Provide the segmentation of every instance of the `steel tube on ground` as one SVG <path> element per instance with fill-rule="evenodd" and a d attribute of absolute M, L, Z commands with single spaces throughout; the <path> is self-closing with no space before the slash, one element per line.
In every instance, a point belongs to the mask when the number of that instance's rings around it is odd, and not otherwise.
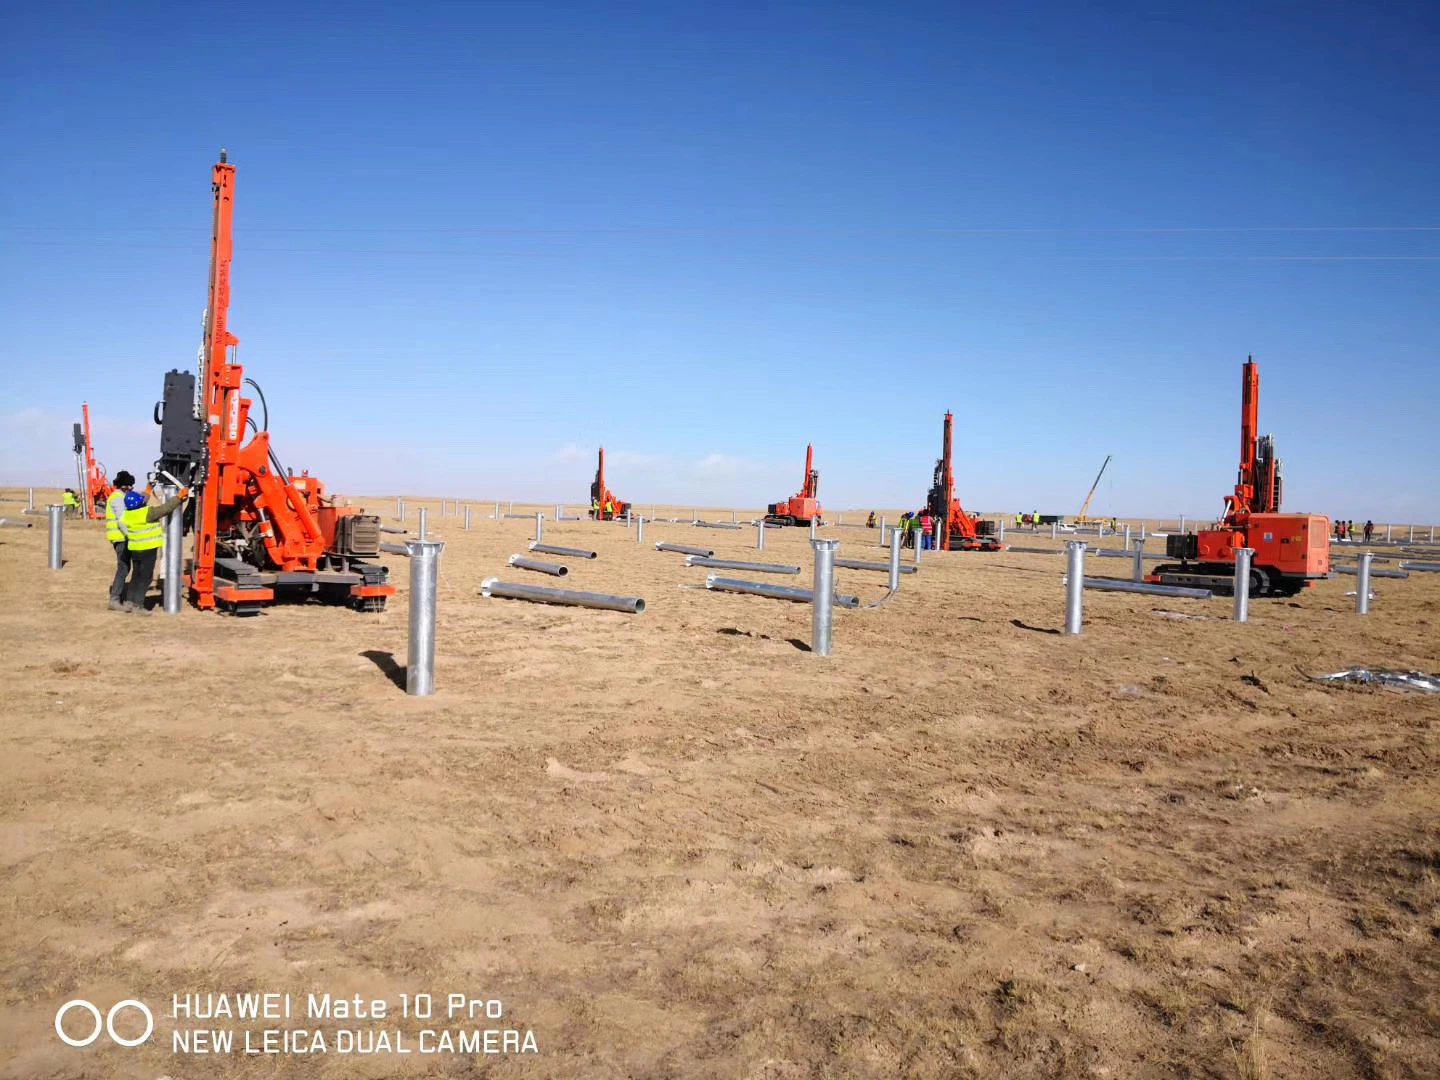
<path fill-rule="evenodd" d="M 33 487 L 28 489 L 27 494 L 27 512 L 33 512 L 35 508 L 34 490 Z"/>
<path fill-rule="evenodd" d="M 637 525 L 636 528 L 636 540 L 637 544 L 643 542 L 643 538 L 645 519 L 642 515 L 636 518 Z"/>
<path fill-rule="evenodd" d="M 513 514 L 513 501 L 509 501 L 511 502 L 507 502 L 507 515 Z"/>
<path fill-rule="evenodd" d="M 700 527 L 716 529 L 737 530 L 742 527 L 737 524 L 722 523 L 702 521 L 697 521 L 693 523 L 696 527 Z"/>
<path fill-rule="evenodd" d="M 548 554 L 590 559 L 597 559 L 597 553 L 589 550 L 550 545 L 535 541 L 531 541 L 528 547 L 529 551 Z"/>
<path fill-rule="evenodd" d="M 403 498 L 398 496 L 396 498 L 396 507 L 395 516 L 397 520 L 403 520 Z"/>
<path fill-rule="evenodd" d="M 1406 569 L 1387 569 L 1371 566 L 1370 577 L 1380 577 L 1402 579 L 1406 579 L 1409 575 Z M 1332 566 L 1330 572 L 1351 575 L 1356 575 L 1358 571 L 1357 567 L 1341 566 Z"/>
<path fill-rule="evenodd" d="M 418 514 L 417 539 L 422 541 L 427 539 L 427 508 L 423 506 L 418 508 Z"/>
<path fill-rule="evenodd" d="M 1052 542 L 1058 538 L 1058 523 L 1052 521 L 1051 526 L 1051 536 Z"/>
<path fill-rule="evenodd" d="M 508 565 L 556 576 L 567 576 L 569 572 L 568 565 L 544 562 L 525 558 L 515 553 L 508 559 Z"/>
<path fill-rule="evenodd" d="M 534 539 L 537 543 L 543 540 L 543 526 L 544 516 L 542 511 L 535 514 L 535 534 Z"/>
<path fill-rule="evenodd" d="M 811 589 L 778 585 L 762 582 L 723 578 L 710 574 L 706 580 L 706 588 L 711 590 L 741 593 L 797 602 L 811 603 L 813 595 Z M 850 608 L 859 607 L 859 599 L 854 596 L 838 594 L 834 596 L 834 603 L 842 607 Z"/>
<path fill-rule="evenodd" d="M 404 545 L 385 543 L 381 543 L 377 545 L 379 551 L 394 554 L 408 556 L 410 553 L 408 547 Z"/>
<path fill-rule="evenodd" d="M 837 558 L 834 563 L 835 567 L 839 568 L 885 572 L 889 569 L 890 563 Z M 914 566 L 900 566 L 896 573 L 913 574 L 918 572 Z"/>
<path fill-rule="evenodd" d="M 834 564 L 835 550 L 839 542 L 832 539 L 813 539 L 811 543 L 814 551 L 814 565 L 812 583 L 812 633 L 811 650 L 814 655 L 831 656 L 832 644 L 834 588 Z M 812 534 L 814 529 L 814 519 L 811 520 Z"/>
<path fill-rule="evenodd" d="M 765 547 L 765 527 L 763 521 L 756 523 L 757 533 L 756 550 L 763 551 Z"/>
<path fill-rule="evenodd" d="M 162 586 L 162 606 L 165 613 L 173 615 L 180 613 L 182 605 L 183 547 L 183 517 L 184 507 L 182 503 L 168 514 L 165 526 L 165 542 L 163 557 L 165 571 Z M 168 485 L 162 488 L 163 496 L 167 501 L 178 493 L 178 488 Z"/>
<path fill-rule="evenodd" d="M 1000 516 L 998 523 L 998 541 L 1003 543 L 1005 535 L 1005 521 L 1003 516 Z"/>
<path fill-rule="evenodd" d="M 514 583 L 504 583 L 493 577 L 483 579 L 481 586 L 482 596 L 518 599 L 562 605 L 636 613 L 645 612 L 645 602 L 642 598 L 618 596 Z"/>
<path fill-rule="evenodd" d="M 817 537 L 817 520 L 813 517 L 809 523 L 809 539 L 813 542 Z"/>
<path fill-rule="evenodd" d="M 895 542 L 892 529 L 892 539 L 889 551 L 888 574 L 888 586 L 892 594 L 898 591 L 900 584 L 901 564 L 901 549 L 899 544 Z M 909 572 L 913 573 L 918 572 L 915 567 L 909 567 Z"/>
<path fill-rule="evenodd" d="M 63 523 L 64 505 L 56 504 L 47 507 L 49 533 L 48 538 L 48 568 L 52 570 L 60 570 L 63 566 Z"/>
<path fill-rule="evenodd" d="M 1082 632 L 1083 616 L 1084 561 L 1086 543 L 1082 541 L 1067 541 L 1066 545 L 1067 559 L 1066 599 L 1064 633 L 1068 635 L 1078 635 Z"/>
<path fill-rule="evenodd" d="M 712 549 L 658 542 L 654 546 L 657 551 L 667 551 L 708 558 L 713 557 L 714 553 Z"/>
<path fill-rule="evenodd" d="M 1200 599 L 1210 599 L 1213 594 L 1211 590 L 1200 588 L 1147 583 L 1114 579 L 1085 577 L 1083 581 L 1083 588 L 1101 591 L 1115 591 Z"/>
<path fill-rule="evenodd" d="M 500 504 L 497 500 L 494 505 L 493 519 L 498 521 L 501 517 L 500 508 Z"/>
<path fill-rule="evenodd" d="M 1360 556 L 1357 567 L 1356 613 L 1362 615 L 1367 615 L 1369 611 L 1370 581 L 1371 575 L 1371 554 L 1367 552 Z"/>
<path fill-rule="evenodd" d="M 469 531 L 471 528 L 472 508 L 468 503 L 464 508 L 463 513 L 463 529 Z"/>
<path fill-rule="evenodd" d="M 1412 562 L 1400 562 L 1399 569 L 1408 571 L 1412 570 L 1426 572 L 1431 572 L 1440 571 L 1440 563 Z"/>
<path fill-rule="evenodd" d="M 690 555 L 685 558 L 685 566 L 697 566 L 709 568 L 755 572 L 799 575 L 801 568 L 797 565 L 760 563 L 719 559 L 694 555 Z"/>
<path fill-rule="evenodd" d="M 1234 598 L 1233 619 L 1237 622 L 1247 622 L 1250 585 L 1250 571 L 1254 550 L 1243 546 L 1235 551 Z"/>
<path fill-rule="evenodd" d="M 1127 523 L 1123 528 L 1124 538 L 1122 546 L 1125 550 L 1129 550 L 1131 543 L 1131 526 Z"/>
<path fill-rule="evenodd" d="M 1138 583 L 1143 581 L 1144 575 L 1144 540 L 1138 540 L 1134 546 L 1134 555 L 1132 567 L 1132 581 Z"/>
<path fill-rule="evenodd" d="M 407 542 L 407 546 L 411 561 L 410 578 L 408 654 L 406 672 L 406 693 L 413 696 L 426 696 L 434 693 L 434 676 L 436 605 L 439 557 L 444 542 L 418 539 Z"/>
<path fill-rule="evenodd" d="M 922 533 L 917 529 L 908 531 L 914 536 L 913 563 L 918 566 L 921 561 L 921 555 L 923 546 Z M 1001 538 L 1003 541 L 1003 524 L 1002 522 Z"/>

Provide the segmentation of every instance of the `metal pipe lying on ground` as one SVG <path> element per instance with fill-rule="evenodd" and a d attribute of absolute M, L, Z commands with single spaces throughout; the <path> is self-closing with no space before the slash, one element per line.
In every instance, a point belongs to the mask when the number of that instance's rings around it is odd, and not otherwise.
<path fill-rule="evenodd" d="M 774 564 L 749 562 L 719 559 L 695 555 L 688 555 L 685 560 L 686 567 L 697 566 L 709 568 L 755 572 L 785 574 L 799 574 L 801 569 L 798 565 Z"/>
<path fill-rule="evenodd" d="M 1404 579 L 1409 577 L 1407 570 L 1402 569 L 1389 569 L 1372 567 L 1369 571 L 1369 577 L 1380 577 Z M 1358 567 L 1337 566 L 1332 565 L 1331 572 L 1352 575 L 1358 575 Z"/>
<path fill-rule="evenodd" d="M 33 523 L 29 522 L 24 522 L 12 520 L 5 518 L 0 518 L 0 527 L 33 528 Z"/>
<path fill-rule="evenodd" d="M 407 535 L 409 531 L 405 528 L 383 525 L 378 528 L 381 533 L 390 534 Z"/>
<path fill-rule="evenodd" d="M 666 551 L 709 558 L 714 556 L 714 550 L 690 546 L 657 542 L 654 546 L 657 551 Z"/>
<path fill-rule="evenodd" d="M 837 559 L 833 560 L 835 568 L 841 568 L 885 572 L 890 569 L 890 564 L 882 562 L 874 562 L 851 559 Z M 911 574 L 918 572 L 914 565 L 899 566 L 898 573 Z"/>
<path fill-rule="evenodd" d="M 482 580 L 480 593 L 485 597 L 521 599 L 536 602 L 636 613 L 645 612 L 645 602 L 642 598 L 618 596 L 514 583 L 504 583 L 493 577 Z"/>
<path fill-rule="evenodd" d="M 1115 591 L 1198 599 L 1210 599 L 1213 594 L 1211 590 L 1199 588 L 1148 583 L 1117 579 L 1084 577 L 1083 588 L 1101 591 Z"/>
<path fill-rule="evenodd" d="M 768 583 L 724 578 L 711 574 L 706 578 L 706 588 L 711 590 L 749 594 L 798 602 L 810 603 L 813 599 L 812 589 L 774 585 Z M 854 608 L 859 606 L 859 599 L 854 596 L 835 594 L 834 603 L 840 607 Z"/>
<path fill-rule="evenodd" d="M 544 562 L 526 558 L 515 553 L 508 560 L 508 565 L 547 574 L 554 576 L 567 576 L 569 572 L 568 565 Z"/>
<path fill-rule="evenodd" d="M 1402 570 L 1412 570 L 1428 572 L 1440 571 L 1440 563 L 1410 562 L 1401 562 L 1398 567 Z"/>
<path fill-rule="evenodd" d="M 410 553 L 407 547 L 403 545 L 384 543 L 377 545 L 379 551 L 408 557 Z"/>
<path fill-rule="evenodd" d="M 590 559 L 597 559 L 597 553 L 589 550 L 556 546 L 533 541 L 528 544 L 528 550 L 540 553 Z"/>
<path fill-rule="evenodd" d="M 709 522 L 705 521 L 697 521 L 692 523 L 697 527 L 732 530 L 737 530 L 742 527 L 737 524 Z"/>

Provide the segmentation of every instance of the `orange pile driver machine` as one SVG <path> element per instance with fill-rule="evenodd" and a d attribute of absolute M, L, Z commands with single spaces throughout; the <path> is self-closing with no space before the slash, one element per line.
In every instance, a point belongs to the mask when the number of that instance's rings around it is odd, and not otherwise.
<path fill-rule="evenodd" d="M 590 487 L 590 515 L 596 520 L 614 520 L 624 518 L 631 508 L 631 504 L 618 499 L 606 486 L 604 472 L 604 448 L 599 448 L 597 471 Z"/>
<path fill-rule="evenodd" d="M 1181 562 L 1157 566 L 1146 579 L 1155 584 L 1198 585 L 1223 593 L 1233 593 L 1235 552 L 1244 546 L 1253 549 L 1249 584 L 1250 594 L 1288 596 L 1329 575 L 1329 518 L 1323 515 L 1280 513 L 1282 494 L 1281 461 L 1276 457 L 1273 435 L 1258 436 L 1259 370 L 1251 356 L 1243 366 L 1240 464 L 1234 493 L 1225 497 L 1224 513 L 1215 528 L 1194 533 L 1172 534 L 1167 537 L 1167 556 Z"/>
<path fill-rule="evenodd" d="M 97 520 L 104 517 L 106 501 L 114 489 L 109 482 L 104 465 L 96 460 L 92 443 L 88 403 L 82 403 L 82 423 L 76 423 L 73 428 L 73 440 L 80 486 L 76 490 L 84 493 L 83 511 L 88 519 Z"/>
<path fill-rule="evenodd" d="M 995 535 L 995 522 L 978 519 L 966 513 L 954 493 L 953 450 L 953 413 L 946 411 L 943 424 L 942 456 L 937 460 L 934 470 L 932 484 L 927 496 L 926 507 L 930 515 L 940 522 L 939 550 L 945 550 L 993 552 L 1003 550 L 1003 546 Z"/>
<path fill-rule="evenodd" d="M 768 506 L 765 521 L 771 524 L 809 526 L 812 520 L 820 521 L 822 512 L 818 499 L 819 474 L 813 465 L 813 444 L 807 444 L 805 472 L 800 491 L 786 500 Z"/>
<path fill-rule="evenodd" d="M 268 408 L 259 387 L 233 359 L 238 340 L 228 329 L 235 168 L 222 151 L 212 174 L 214 206 L 208 300 L 199 381 L 188 372 L 172 371 L 165 376 L 163 401 L 157 405 L 155 420 L 161 427 L 161 451 L 155 475 L 194 489 L 195 497 L 187 504 L 186 527 L 194 533 L 193 565 L 188 578 L 190 600 L 200 609 L 222 608 L 237 614 L 251 614 L 279 598 L 341 603 L 363 611 L 380 611 L 396 589 L 387 583 L 388 568 L 368 560 L 379 558 L 380 519 L 328 497 L 321 481 L 303 472 L 297 477 L 282 466 L 270 442 Z M 253 401 L 241 392 L 245 383 L 254 388 L 263 410 L 259 425 L 250 414 Z"/>

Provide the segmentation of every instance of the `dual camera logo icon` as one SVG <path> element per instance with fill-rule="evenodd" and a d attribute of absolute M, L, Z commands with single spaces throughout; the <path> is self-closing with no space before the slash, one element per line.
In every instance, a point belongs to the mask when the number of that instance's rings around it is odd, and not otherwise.
<path fill-rule="evenodd" d="M 98 1039 L 103 1029 L 113 1043 L 123 1047 L 135 1047 L 147 1041 L 154 1030 L 154 1016 L 144 1003 L 134 999 L 126 999 L 115 1004 L 103 1018 L 99 1009 L 92 1003 L 83 999 L 73 999 L 60 1007 L 55 1016 L 55 1029 L 58 1036 L 63 1042 L 72 1047 L 87 1047 Z M 78 1009 L 90 1014 L 94 1022 L 93 1030 L 87 1037 L 78 1039 L 67 1035 L 63 1027 L 64 1018 L 72 1009 Z M 134 1009 L 144 1016 L 145 1025 L 143 1033 L 136 1038 L 126 1038 L 117 1033 L 114 1025 L 116 1017 L 127 1009 Z"/>

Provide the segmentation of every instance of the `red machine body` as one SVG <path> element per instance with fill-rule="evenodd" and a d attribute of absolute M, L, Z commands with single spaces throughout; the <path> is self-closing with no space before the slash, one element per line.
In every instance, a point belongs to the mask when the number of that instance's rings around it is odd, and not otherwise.
<path fill-rule="evenodd" d="M 591 503 L 590 508 L 591 517 L 597 520 L 614 520 L 618 518 L 624 518 L 631 508 L 631 504 L 620 500 L 606 487 L 604 472 L 604 450 L 601 446 L 598 453 L 597 472 L 590 488 Z"/>
<path fill-rule="evenodd" d="M 946 411 L 943 425 L 942 454 L 936 463 L 931 487 L 927 496 L 926 507 L 930 515 L 941 522 L 938 543 L 939 550 L 983 551 L 988 553 L 1005 549 L 994 534 L 994 522 L 977 519 L 965 512 L 954 492 L 953 445 L 953 413 Z"/>
<path fill-rule="evenodd" d="M 84 499 L 83 508 L 87 519 L 96 520 L 104 517 L 106 500 L 114 490 L 108 479 L 104 466 L 97 461 L 92 442 L 88 403 L 82 403 L 82 425 L 77 425 L 75 448 L 83 483 Z"/>
<path fill-rule="evenodd" d="M 1254 550 L 1249 587 L 1252 595 L 1291 596 L 1314 581 L 1329 577 L 1329 519 L 1324 515 L 1280 513 L 1283 490 L 1282 463 L 1276 456 L 1273 436 L 1258 434 L 1259 382 L 1258 367 L 1251 356 L 1243 366 L 1240 461 L 1234 492 L 1226 496 L 1224 512 L 1214 528 L 1167 537 L 1167 555 L 1182 562 L 1158 566 L 1146 580 L 1167 584 L 1199 584 L 1219 592 L 1233 592 L 1235 551 L 1245 546 Z"/>
<path fill-rule="evenodd" d="M 822 509 L 818 501 L 818 488 L 819 476 L 813 465 L 813 444 L 807 444 L 805 472 L 800 491 L 786 500 L 768 506 L 765 521 L 772 524 L 809 526 L 812 520 L 821 520 Z"/>
<path fill-rule="evenodd" d="M 272 447 L 269 432 L 251 420 L 252 399 L 243 395 L 244 372 L 231 353 L 239 341 L 228 329 L 235 168 L 222 155 L 212 172 L 214 211 L 209 289 L 202 368 L 198 388 L 182 373 L 167 375 L 162 437 L 161 457 L 156 469 L 191 484 L 197 494 L 190 523 L 195 535 L 193 566 L 189 579 L 191 600 L 202 610 L 223 606 L 239 614 L 250 614 L 282 592 L 377 612 L 396 590 L 388 584 L 386 567 L 362 561 L 379 556 L 379 518 L 329 499 L 321 482 L 304 472 L 297 478 L 281 467 Z M 181 410 L 191 406 L 174 387 L 189 387 L 198 409 L 193 432 Z"/>

